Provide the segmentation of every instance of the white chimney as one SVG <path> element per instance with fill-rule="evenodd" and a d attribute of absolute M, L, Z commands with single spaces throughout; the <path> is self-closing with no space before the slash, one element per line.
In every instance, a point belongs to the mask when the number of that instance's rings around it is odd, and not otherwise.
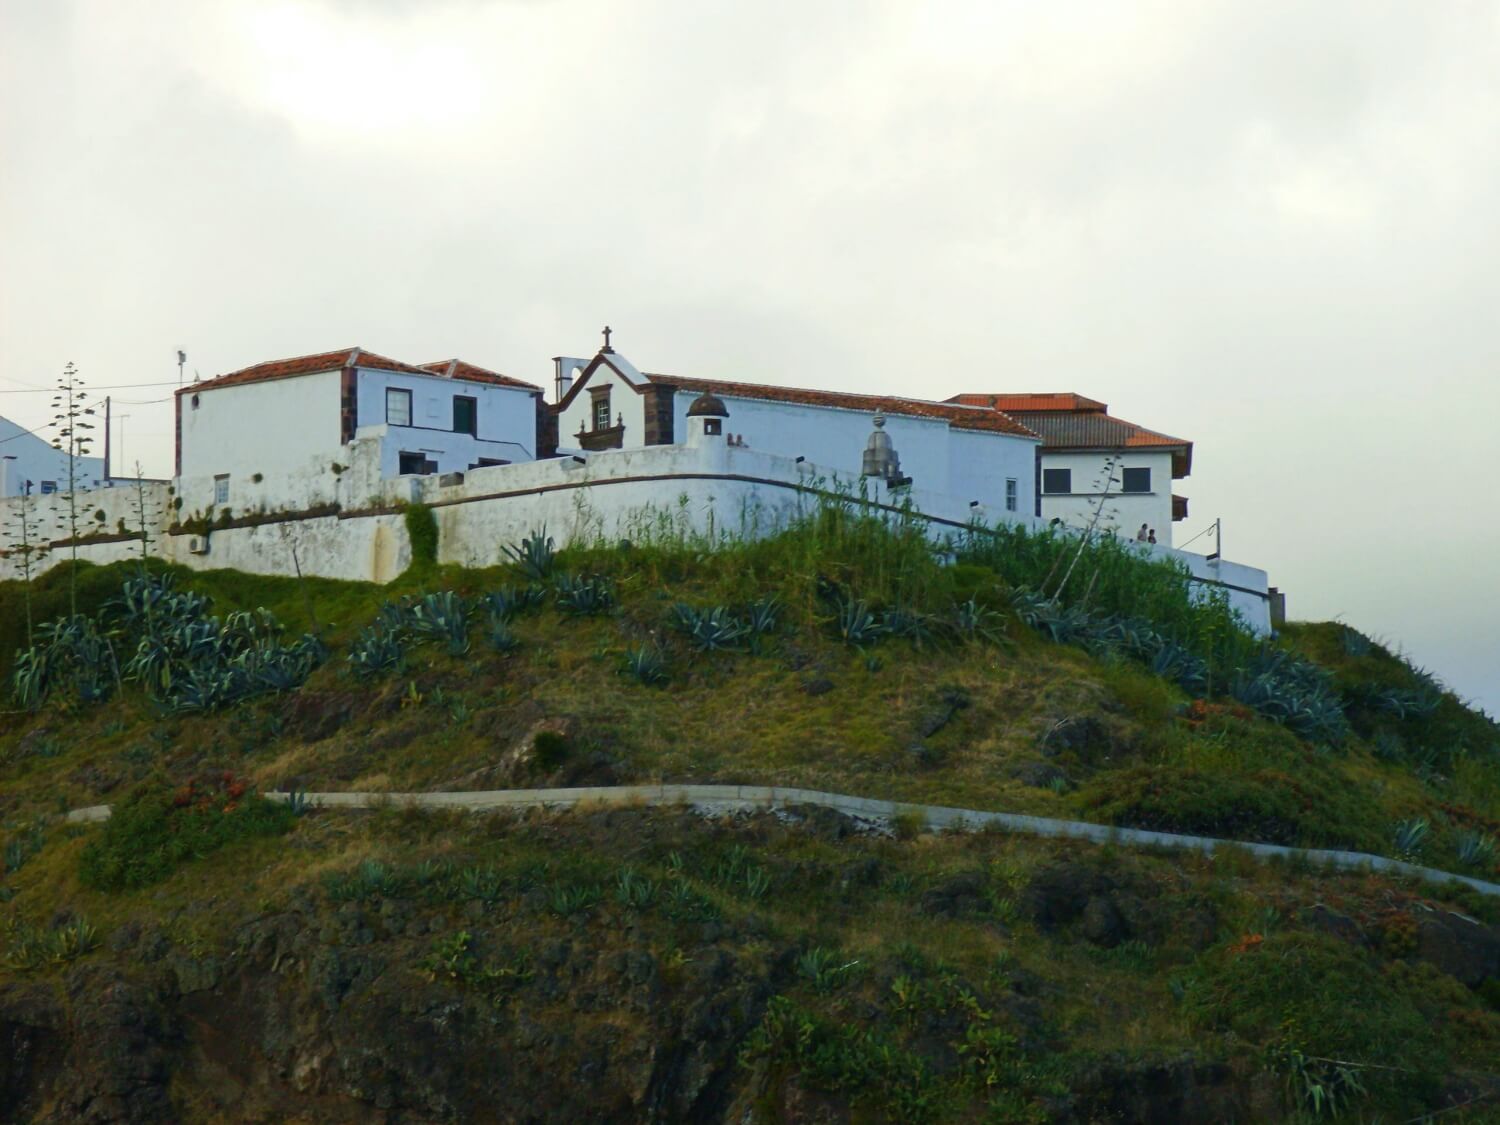
<path fill-rule="evenodd" d="M 568 393 L 576 376 L 589 362 L 585 359 L 574 357 L 559 356 L 553 358 L 555 369 L 555 401 L 560 402 Z"/>

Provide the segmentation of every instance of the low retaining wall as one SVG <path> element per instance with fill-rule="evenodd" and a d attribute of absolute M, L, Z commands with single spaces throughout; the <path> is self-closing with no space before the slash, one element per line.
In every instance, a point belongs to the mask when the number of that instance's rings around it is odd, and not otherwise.
<path fill-rule="evenodd" d="M 889 821 L 899 816 L 918 815 L 929 828 L 950 831 L 974 831 L 989 828 L 1042 837 L 1083 839 L 1094 843 L 1190 850 L 1210 854 L 1221 848 L 1241 849 L 1261 859 L 1292 859 L 1343 870 L 1374 871 L 1438 881 L 1457 881 L 1487 895 L 1500 896 L 1500 884 L 1365 853 L 1336 850 L 1302 849 L 1265 843 L 1243 842 L 1017 814 L 879 800 L 798 788 L 756 786 L 659 784 L 630 786 L 415 793 L 336 792 L 299 794 L 313 807 L 361 809 L 399 807 L 477 811 L 536 808 L 569 808 L 585 805 L 694 805 L 729 811 L 757 811 L 811 804 L 863 819 Z M 109 805 L 72 810 L 64 819 L 72 824 L 108 820 Z M 291 794 L 271 792 L 267 797 L 286 802 Z"/>

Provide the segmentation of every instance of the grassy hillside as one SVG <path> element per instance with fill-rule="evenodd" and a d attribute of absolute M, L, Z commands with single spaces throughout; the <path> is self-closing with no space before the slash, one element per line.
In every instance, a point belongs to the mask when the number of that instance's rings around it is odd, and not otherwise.
<path fill-rule="evenodd" d="M 528 1050 L 550 1067 L 593 1067 L 605 1117 L 943 1120 L 1249 1120 L 1316 1108 L 1408 1115 L 1476 1098 L 1452 1119 L 1481 1120 L 1500 1030 L 1500 918 L 1473 894 L 1219 858 L 1215 862 L 1005 838 L 868 838 L 828 814 L 716 823 L 669 811 L 526 818 L 277 812 L 254 798 L 255 788 L 410 790 L 672 781 L 770 783 L 1301 845 L 1358 848 L 1494 879 L 1500 814 L 1500 731 L 1394 653 L 1342 625 L 1296 625 L 1268 647 L 1243 632 L 1222 604 L 1192 602 L 1181 574 L 1108 543 L 1081 555 L 1051 536 L 979 535 L 935 552 L 915 532 L 828 509 L 773 541 L 710 544 L 671 534 L 557 554 L 517 544 L 516 564 L 480 572 L 417 566 L 392 587 L 155 569 L 80 568 L 77 601 L 94 622 L 41 638 L 52 647 L 3 667 L 33 677 L 30 707 L 12 703 L 0 735 L 0 809 L 8 872 L 0 893 L 9 942 L 0 974 L 0 1029 L 56 1025 L 86 1043 L 76 1001 L 106 978 L 142 982 L 160 1019 L 203 1023 L 202 1005 L 260 992 L 253 1020 L 293 1020 L 306 1043 L 247 1037 L 196 1047 L 193 1061 L 164 1045 L 160 1094 L 188 1119 L 221 1117 L 223 1090 L 245 1090 L 263 1119 L 353 1120 L 387 1095 L 422 1121 L 500 1094 L 480 1076 L 482 1060 Z M 489 1029 L 410 1059 L 395 1042 L 365 1043 L 383 1078 L 330 1055 L 306 1081 L 286 1078 L 292 1057 L 406 1013 L 411 991 Z M 0 1100 L 39 1113 L 71 1062 L 54 1074 L 0 1075 Z M 59 567 L 31 590 L 39 620 L 67 612 L 70 575 Z M 59 811 L 107 801 L 126 811 L 105 829 L 60 827 Z M 20 587 L 0 584 L 0 629 L 21 638 Z M 515 1088 L 555 1106 L 579 1094 L 531 1077 Z"/>

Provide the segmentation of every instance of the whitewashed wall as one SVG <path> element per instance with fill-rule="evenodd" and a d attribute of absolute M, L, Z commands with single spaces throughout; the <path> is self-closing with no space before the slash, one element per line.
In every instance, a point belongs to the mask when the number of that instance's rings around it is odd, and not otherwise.
<path fill-rule="evenodd" d="M 768 534 L 798 511 L 817 506 L 819 498 L 792 486 L 858 493 L 862 483 L 874 503 L 899 506 L 907 499 L 938 534 L 959 529 L 975 518 L 992 525 L 1008 516 L 993 505 L 972 506 L 965 497 L 914 488 L 903 495 L 826 467 L 757 449 L 729 447 L 723 439 L 703 438 L 694 443 L 585 454 L 581 464 L 573 456 L 469 471 L 461 482 L 446 485 L 436 476 L 384 479 L 380 471 L 380 443 L 367 439 L 344 448 L 348 466 L 339 479 L 311 467 L 301 479 L 278 482 L 272 491 L 280 498 L 303 501 L 280 506 L 305 511 L 318 497 L 336 496 L 345 510 L 333 515 L 210 531 L 207 554 L 188 553 L 189 535 L 162 535 L 171 511 L 167 485 L 156 486 L 151 495 L 166 515 L 158 523 L 153 552 L 195 569 L 232 568 L 262 574 L 292 574 L 292 548 L 305 574 L 385 583 L 406 568 L 411 556 L 398 504 L 419 500 L 433 506 L 440 532 L 440 561 L 486 567 L 502 561 L 502 549 L 543 526 L 559 542 L 639 538 L 665 518 L 679 529 L 733 536 Z M 1157 547 L 1150 555 L 1182 560 L 1201 582 L 1223 583 L 1231 603 L 1254 629 L 1269 631 L 1265 571 Z M 139 546 L 128 543 L 81 544 L 78 557 L 98 564 L 133 557 Z M 88 502 L 105 497 L 107 527 L 121 516 L 133 527 L 133 512 L 124 488 L 88 493 Z M 188 495 L 211 486 L 212 477 L 179 482 Z M 15 558 L 0 558 L 0 578 L 19 576 Z M 8 521 L 18 500 L 0 501 L 0 521 Z M 61 497 L 47 497 L 46 514 L 55 522 Z M 1035 519 L 1023 512 L 1015 522 L 1035 527 Z M 67 555 L 60 549 L 47 565 Z"/>
<path fill-rule="evenodd" d="M 1173 532 L 1171 453 L 1128 451 L 1121 455 L 1115 469 L 1115 476 L 1125 467 L 1145 467 L 1151 470 L 1152 491 L 1144 494 L 1121 494 L 1119 482 L 1110 487 L 1111 494 L 1106 500 L 1100 526 L 1114 529 L 1118 534 L 1132 538 L 1143 522 L 1155 529 L 1159 543 L 1171 545 Z M 1063 453 L 1043 451 L 1042 469 L 1067 469 L 1071 471 L 1073 493 L 1065 495 L 1042 493 L 1042 514 L 1045 521 L 1060 517 L 1069 527 L 1084 527 L 1091 521 L 1105 480 L 1107 455 L 1099 452 Z"/>
<path fill-rule="evenodd" d="M 438 465 L 438 472 L 463 471 L 483 457 L 514 462 L 534 460 L 536 455 L 536 421 L 535 394 L 524 389 L 382 370 L 362 368 L 358 370 L 356 428 L 374 433 L 377 426 L 383 438 L 382 468 L 385 476 L 397 476 L 400 452 L 422 452 Z M 412 427 L 403 427 L 387 424 L 385 391 L 389 388 L 408 390 L 412 396 Z M 462 396 L 477 399 L 477 436 L 453 431 L 453 399 Z"/>
<path fill-rule="evenodd" d="M 580 448 L 577 437 L 581 426 L 586 432 L 594 429 L 594 399 L 590 389 L 610 386 L 610 409 L 611 425 L 623 417 L 625 429 L 622 448 L 637 448 L 644 445 L 645 415 L 644 396 L 616 372 L 606 365 L 601 365 L 591 376 L 586 386 L 559 416 L 559 451 L 575 451 Z"/>
<path fill-rule="evenodd" d="M 989 432 L 960 430 L 950 430 L 949 448 L 950 470 L 950 491 L 961 498 L 980 499 L 985 506 L 1006 514 L 1012 520 L 1032 517 L 1035 512 L 1037 442 Z M 1015 511 L 1005 511 L 1006 480 L 1016 480 L 1017 502 Z"/>
<path fill-rule="evenodd" d="M 1003 511 L 1005 479 L 1014 478 L 1018 483 L 1018 517 L 1034 513 L 1035 440 L 999 433 L 953 429 L 943 420 L 888 413 L 885 428 L 899 456 L 903 473 L 913 479 L 914 486 L 929 494 L 951 495 L 966 503 L 975 500 L 995 511 Z M 722 394 L 729 416 L 724 425 L 726 433 L 742 435 L 750 448 L 794 458 L 799 455 L 844 474 L 859 475 L 875 412 L 777 402 Z M 675 397 L 675 433 L 685 433 L 688 408 L 698 395 L 679 392 Z"/>
<path fill-rule="evenodd" d="M 180 396 L 181 432 L 181 476 L 210 478 L 216 474 L 229 474 L 233 482 L 260 473 L 266 477 L 287 474 L 309 457 L 337 449 L 341 443 L 341 373 L 337 370 L 305 376 L 197 391 L 190 387 Z"/>

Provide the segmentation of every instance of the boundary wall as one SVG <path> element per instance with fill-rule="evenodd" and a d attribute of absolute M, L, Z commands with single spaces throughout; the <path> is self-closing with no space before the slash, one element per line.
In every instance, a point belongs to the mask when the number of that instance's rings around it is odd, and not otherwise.
<path fill-rule="evenodd" d="M 357 439 L 332 455 L 315 458 L 286 476 L 237 483 L 224 509 L 214 510 L 212 478 L 187 478 L 144 485 L 147 532 L 152 555 L 196 569 L 234 569 L 257 574 L 302 574 L 387 583 L 412 561 L 401 509 L 410 502 L 431 505 L 439 528 L 439 560 L 472 568 L 502 562 L 504 548 L 543 527 L 561 545 L 579 541 L 633 539 L 668 534 L 731 538 L 767 535 L 829 498 L 925 523 L 937 536 L 1003 520 L 1039 527 L 1039 520 L 913 487 L 894 492 L 884 482 L 842 478 L 809 462 L 717 442 L 678 444 L 555 458 L 439 475 L 382 478 L 378 439 Z M 140 501 L 134 483 L 80 494 L 79 559 L 103 565 L 140 556 Z M 1200 591 L 1222 591 L 1252 630 L 1270 632 L 1268 577 L 1264 570 L 1167 548 L 1140 546 L 1142 553 L 1183 563 Z M 52 548 L 35 564 L 40 571 L 67 558 L 65 494 L 30 498 L 30 520 Z M 10 543 L 22 501 L 0 501 L 0 522 Z M 22 576 L 15 553 L 0 558 L 0 580 Z"/>

